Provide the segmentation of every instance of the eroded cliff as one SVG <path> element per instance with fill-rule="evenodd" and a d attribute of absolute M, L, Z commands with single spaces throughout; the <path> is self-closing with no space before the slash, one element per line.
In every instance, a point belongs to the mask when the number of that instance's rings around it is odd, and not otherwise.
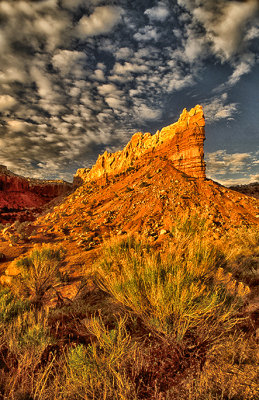
<path fill-rule="evenodd" d="M 123 150 L 113 153 L 106 152 L 98 158 L 96 163 L 91 169 L 85 168 L 79 169 L 76 174 L 74 180 L 75 185 L 95 179 L 99 178 L 105 174 L 109 175 L 121 172 L 132 166 L 136 160 L 145 154 L 150 153 L 154 153 L 154 157 L 158 152 L 161 156 L 165 156 L 172 162 L 174 167 L 190 176 L 201 179 L 205 179 L 205 168 L 203 144 L 205 139 L 205 120 L 202 106 L 198 105 L 188 112 L 185 108 L 177 122 L 164 128 L 153 135 L 149 133 L 144 134 L 140 132 L 134 134 L 130 141 Z"/>
<path fill-rule="evenodd" d="M 25 220 L 29 219 L 33 219 L 33 215 L 35 212 L 39 212 L 41 207 L 56 197 L 67 193 L 71 190 L 72 186 L 70 183 L 60 180 L 43 180 L 27 178 L 17 175 L 8 170 L 6 167 L 1 165 L 0 168 L 0 223 L 11 222 L 17 219 Z"/>

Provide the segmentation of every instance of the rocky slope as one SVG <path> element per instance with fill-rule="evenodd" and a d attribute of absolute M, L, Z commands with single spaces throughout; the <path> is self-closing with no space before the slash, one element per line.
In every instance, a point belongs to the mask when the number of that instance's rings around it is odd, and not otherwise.
<path fill-rule="evenodd" d="M 0 166 L 0 223 L 12 222 L 17 219 L 22 220 L 28 220 L 33 219 L 35 213 L 40 212 L 42 206 L 59 196 L 68 193 L 71 189 L 72 185 L 64 181 L 57 181 L 32 179 L 23 177 L 15 174 L 10 171 L 4 166 Z"/>

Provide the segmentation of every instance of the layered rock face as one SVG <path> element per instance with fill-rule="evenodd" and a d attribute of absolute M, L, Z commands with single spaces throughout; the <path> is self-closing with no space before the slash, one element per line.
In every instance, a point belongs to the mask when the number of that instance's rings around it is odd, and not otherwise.
<path fill-rule="evenodd" d="M 74 178 L 74 185 L 99 178 L 105 174 L 109 175 L 121 172 L 132 166 L 136 160 L 145 154 L 150 153 L 167 157 L 172 162 L 174 167 L 192 177 L 205 179 L 205 168 L 203 144 L 205 139 L 205 121 L 202 106 L 198 105 L 189 111 L 184 109 L 177 123 L 175 123 L 166 127 L 152 135 L 149 133 L 142 134 L 141 132 L 135 133 L 130 141 L 123 150 L 115 153 L 110 153 L 106 152 L 99 157 L 95 165 L 90 169 L 79 169 Z"/>
<path fill-rule="evenodd" d="M 67 193 L 71 190 L 72 185 L 64 181 L 60 180 L 54 181 L 25 178 L 15 174 L 10 171 L 4 166 L 0 165 L 0 223 L 11 222 L 18 218 L 24 220 L 29 219 L 33 219 L 33 211 L 40 211 L 40 207 L 52 200 L 54 198 Z"/>

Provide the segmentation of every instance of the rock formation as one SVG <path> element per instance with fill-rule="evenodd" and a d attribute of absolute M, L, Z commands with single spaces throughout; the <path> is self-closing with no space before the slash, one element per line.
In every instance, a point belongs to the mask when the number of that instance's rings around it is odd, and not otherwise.
<path fill-rule="evenodd" d="M 205 167 L 203 145 L 205 138 L 205 121 L 202 106 L 198 105 L 189 111 L 184 109 L 177 123 L 175 123 L 166 127 L 152 135 L 148 133 L 143 134 L 140 132 L 134 134 L 130 141 L 123 150 L 115 153 L 108 153 L 107 151 L 99 157 L 95 165 L 90 169 L 79 169 L 74 178 L 74 184 L 77 185 L 81 182 L 85 182 L 99 178 L 105 174 L 109 175 L 121 172 L 132 166 L 136 160 L 145 154 L 150 153 L 166 156 L 172 162 L 174 167 L 192 177 L 205 179 Z"/>
<path fill-rule="evenodd" d="M 40 211 L 40 207 L 47 203 L 56 197 L 68 193 L 71 189 L 72 185 L 62 180 L 45 180 L 26 178 L 15 174 L 8 170 L 7 167 L 0 165 L 0 223 L 11 222 L 18 218 L 24 220 L 29 219 L 33 219 L 33 215 L 30 211 Z"/>

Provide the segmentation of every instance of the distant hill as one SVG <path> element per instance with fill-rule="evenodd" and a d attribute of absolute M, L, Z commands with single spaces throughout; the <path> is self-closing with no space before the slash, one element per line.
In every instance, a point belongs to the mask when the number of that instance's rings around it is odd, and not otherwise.
<path fill-rule="evenodd" d="M 245 185 L 240 185 L 232 186 L 229 188 L 236 191 L 256 198 L 259 199 L 259 182 L 255 182 Z"/>

